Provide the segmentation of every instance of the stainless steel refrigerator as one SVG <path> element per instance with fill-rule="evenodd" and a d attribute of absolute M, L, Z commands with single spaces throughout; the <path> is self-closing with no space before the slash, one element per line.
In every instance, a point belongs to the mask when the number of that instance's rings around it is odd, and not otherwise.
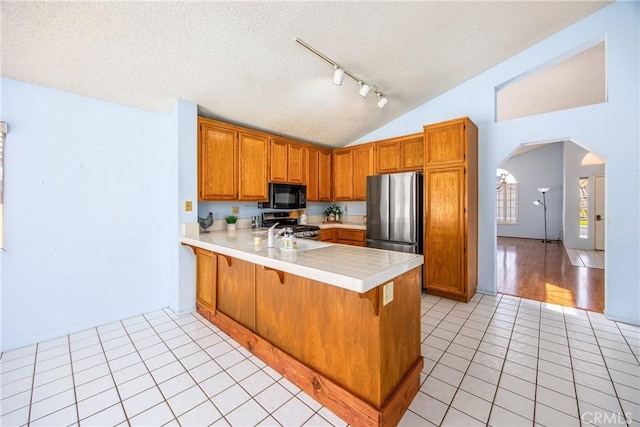
<path fill-rule="evenodd" d="M 423 198 L 423 178 L 421 173 L 417 172 L 402 173 L 370 176 L 367 177 L 367 199 L 366 212 L 367 218 L 366 243 L 368 247 L 404 252 L 423 254 Z"/>

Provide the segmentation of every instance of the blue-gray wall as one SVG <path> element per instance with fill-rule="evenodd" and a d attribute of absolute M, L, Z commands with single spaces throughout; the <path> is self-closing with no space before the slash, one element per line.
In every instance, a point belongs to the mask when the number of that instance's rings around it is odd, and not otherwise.
<path fill-rule="evenodd" d="M 558 239 L 561 235 L 563 223 L 563 171 L 564 167 L 563 156 L 563 142 L 558 142 L 509 158 L 500 167 L 509 171 L 518 180 L 519 199 L 518 225 L 497 225 L 497 235 L 500 236 L 544 239 L 544 215 L 543 206 L 535 206 L 532 201 L 543 199 L 537 188 L 546 187 L 550 189 L 545 195 L 547 208 L 547 238 L 553 240 Z"/>

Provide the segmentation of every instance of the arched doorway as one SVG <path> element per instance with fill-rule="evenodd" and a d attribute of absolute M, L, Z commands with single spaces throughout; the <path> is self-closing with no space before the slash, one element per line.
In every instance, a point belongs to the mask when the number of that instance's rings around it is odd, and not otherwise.
<path fill-rule="evenodd" d="M 603 312 L 604 308 L 604 264 L 599 267 L 590 261 L 589 252 L 595 253 L 595 239 L 597 223 L 595 188 L 604 176 L 605 161 L 595 164 L 583 164 L 583 159 L 590 152 L 573 141 L 555 141 L 522 145 L 500 163 L 496 172 L 496 272 L 498 292 L 553 303 Z M 581 265 L 574 257 L 579 253 L 585 261 Z M 510 175 L 512 183 L 508 184 Z"/>

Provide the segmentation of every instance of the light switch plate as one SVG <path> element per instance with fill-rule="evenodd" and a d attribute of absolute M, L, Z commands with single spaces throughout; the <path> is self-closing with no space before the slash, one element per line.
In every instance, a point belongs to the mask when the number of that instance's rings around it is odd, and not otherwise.
<path fill-rule="evenodd" d="M 232 214 L 234 215 L 238 215 L 239 213 L 239 206 L 232 206 Z"/>
<path fill-rule="evenodd" d="M 389 303 L 393 300 L 393 281 L 389 282 L 383 286 L 383 306 L 388 304 Z"/>

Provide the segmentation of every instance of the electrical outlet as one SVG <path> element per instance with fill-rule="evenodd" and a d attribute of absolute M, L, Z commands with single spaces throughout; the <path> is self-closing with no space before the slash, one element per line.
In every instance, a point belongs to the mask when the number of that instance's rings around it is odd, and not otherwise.
<path fill-rule="evenodd" d="M 346 215 L 348 212 L 348 205 L 345 204 L 344 207 L 344 211 Z"/>
<path fill-rule="evenodd" d="M 393 281 L 389 282 L 383 286 L 383 306 L 388 304 L 389 303 L 393 300 Z"/>
<path fill-rule="evenodd" d="M 185 201 L 185 211 L 189 212 L 192 211 L 192 201 Z"/>
<path fill-rule="evenodd" d="M 238 215 L 239 213 L 239 207 L 237 206 L 232 206 L 232 214 L 234 215 Z"/>

